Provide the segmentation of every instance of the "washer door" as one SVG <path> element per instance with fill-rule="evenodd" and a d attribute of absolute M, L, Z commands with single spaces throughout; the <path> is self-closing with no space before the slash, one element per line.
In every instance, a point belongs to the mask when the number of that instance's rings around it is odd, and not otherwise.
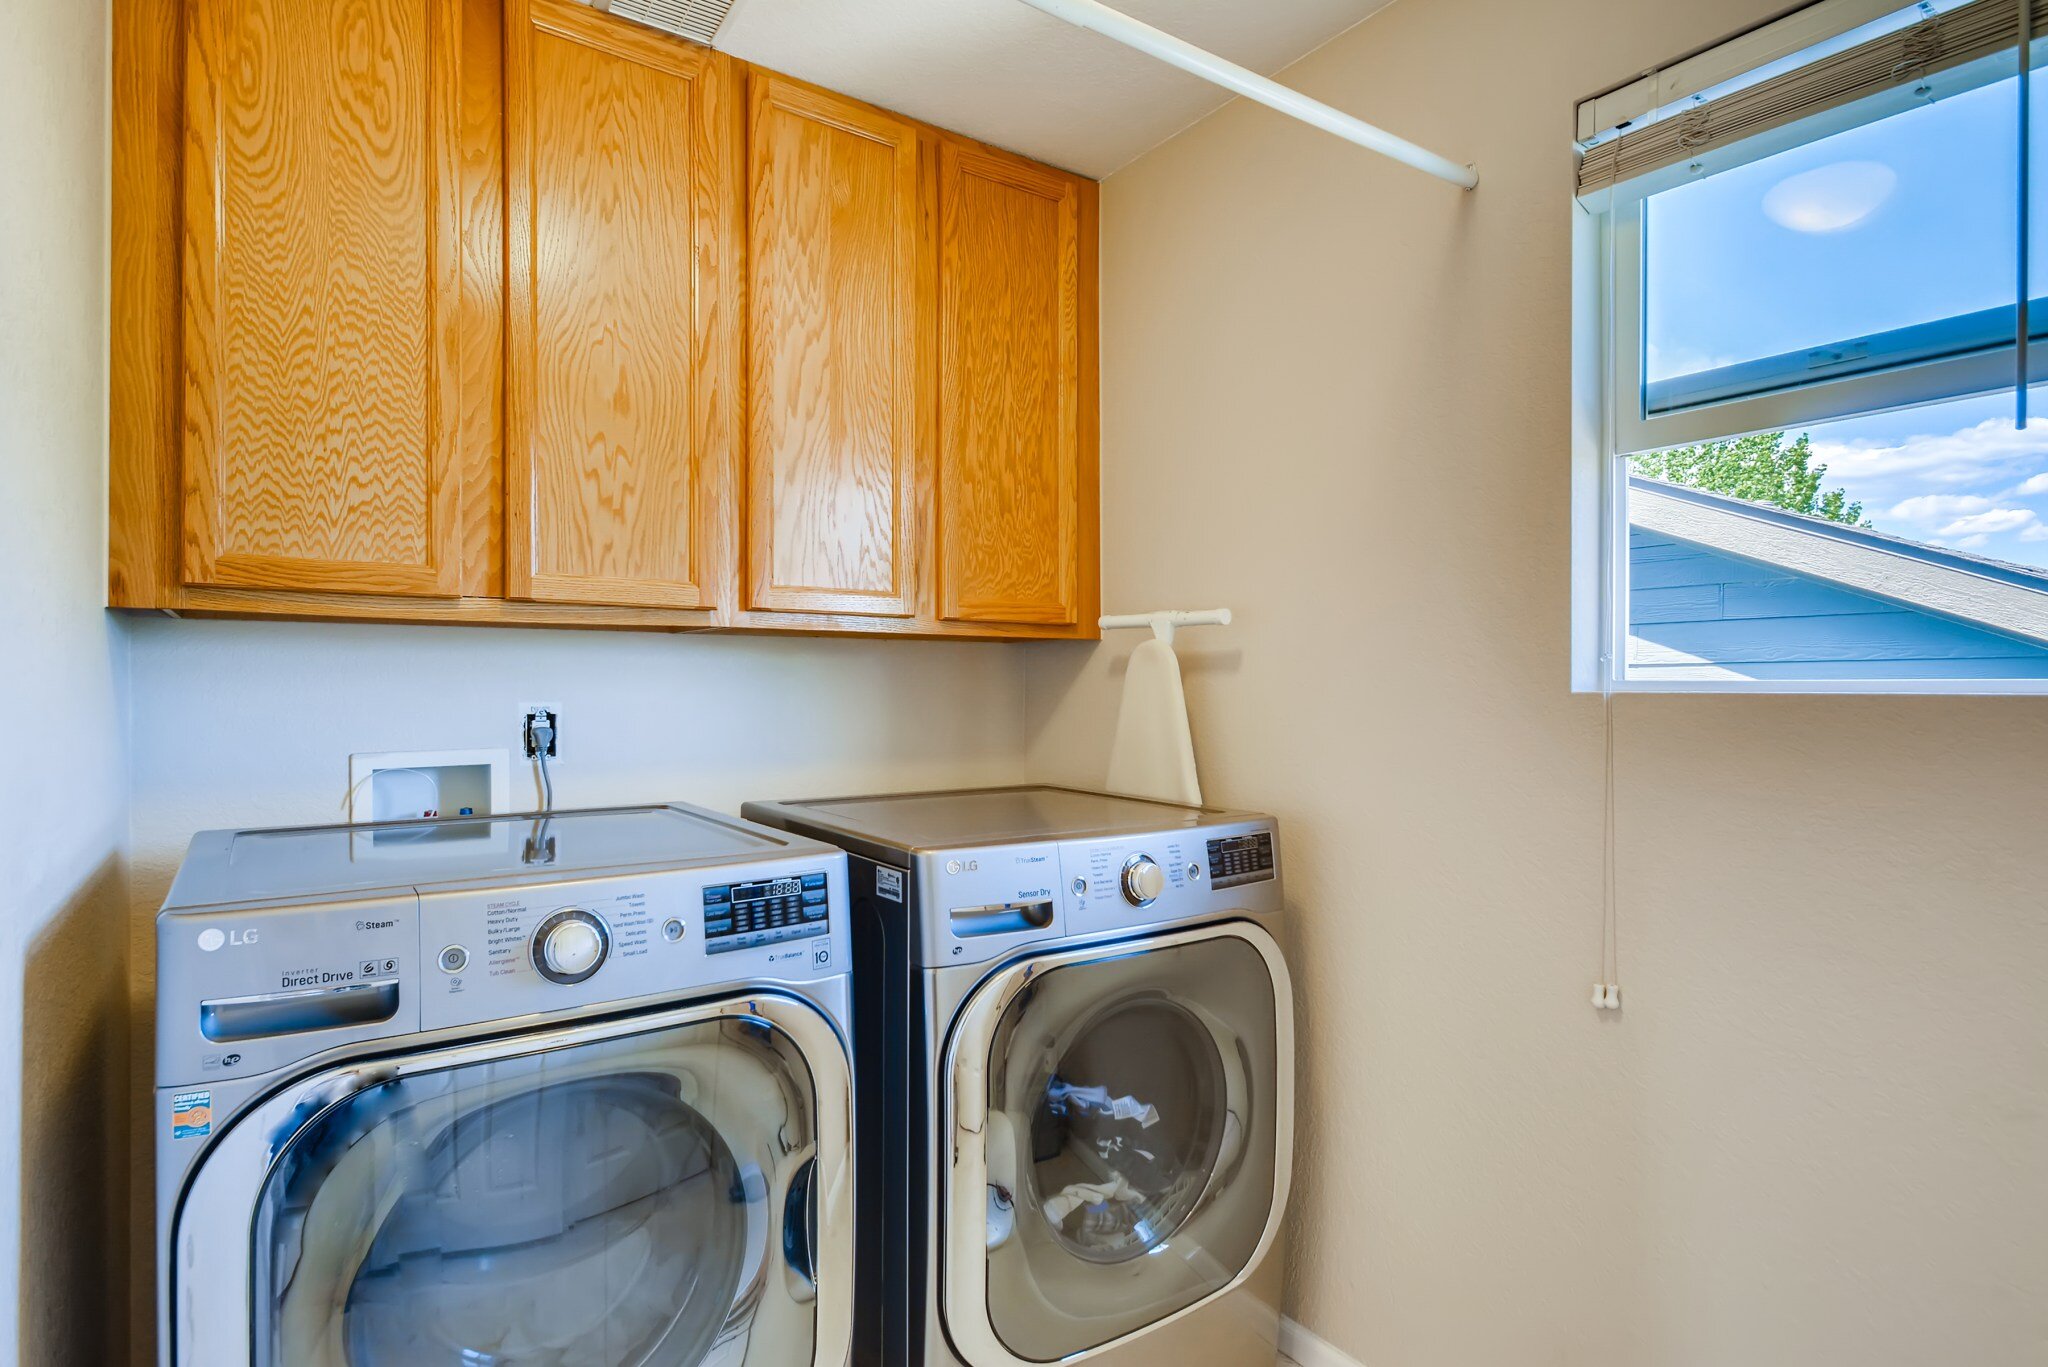
<path fill-rule="evenodd" d="M 1254 1270 L 1275 1234 L 1286 1197 L 1291 1144 L 1292 994 L 1278 946 L 1256 925 L 1230 924 L 1128 944 L 1027 961 L 993 976 L 964 1005 L 949 1053 L 954 1160 L 946 1200 L 944 1301 L 948 1334 L 973 1367 L 1083 1358 L 1181 1316 L 1233 1288 Z"/>
<path fill-rule="evenodd" d="M 847 1063 L 834 1031 L 808 1007 L 766 999 L 417 1055 L 382 1066 L 336 1070 L 296 1087 L 229 1129 L 181 1204 L 174 1276 L 181 1364 L 244 1362 L 273 1367 L 730 1367 L 844 1362 L 850 1318 Z M 237 1280 L 244 1288 L 240 1317 L 221 1314 Z"/>

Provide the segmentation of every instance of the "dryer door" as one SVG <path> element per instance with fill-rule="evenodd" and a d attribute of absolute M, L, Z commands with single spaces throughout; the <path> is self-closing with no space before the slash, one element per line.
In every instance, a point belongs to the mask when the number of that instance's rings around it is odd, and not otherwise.
<path fill-rule="evenodd" d="M 844 1050 L 831 1026 L 809 1006 L 765 996 L 742 1002 L 463 1046 L 329 1072 L 293 1086 L 230 1128 L 199 1171 L 180 1206 L 173 1278 L 177 1363 L 270 1367 L 526 1367 L 841 1367 L 850 1329 L 849 1075 Z"/>
<path fill-rule="evenodd" d="M 993 976 L 964 1005 L 948 1055 L 953 1161 L 946 1198 L 944 1301 L 948 1334 L 973 1367 L 1070 1360 L 1111 1347 L 1185 1314 L 1232 1289 L 1254 1271 L 1276 1233 L 1289 1181 L 1293 1072 L 1291 989 L 1279 948 L 1258 926 L 1236 923 L 1023 962 Z"/>

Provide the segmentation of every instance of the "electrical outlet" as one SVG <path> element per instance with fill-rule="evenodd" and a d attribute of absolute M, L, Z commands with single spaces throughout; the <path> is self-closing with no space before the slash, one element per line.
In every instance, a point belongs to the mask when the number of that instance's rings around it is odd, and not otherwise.
<path fill-rule="evenodd" d="M 559 704 L 552 702 L 528 703 L 522 711 L 520 730 L 522 754 L 530 760 L 539 756 L 535 735 L 536 722 L 554 731 L 547 744 L 547 757 L 553 761 L 561 758 L 561 717 Z"/>

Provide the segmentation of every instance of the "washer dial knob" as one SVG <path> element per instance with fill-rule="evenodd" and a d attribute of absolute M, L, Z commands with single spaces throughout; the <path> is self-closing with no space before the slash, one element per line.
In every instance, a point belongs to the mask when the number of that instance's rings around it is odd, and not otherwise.
<path fill-rule="evenodd" d="M 565 908 L 548 916 L 536 930 L 532 944 L 532 957 L 536 970 L 545 978 L 558 984 L 571 985 L 587 980 L 601 967 L 610 950 L 610 936 L 605 923 L 593 913 L 579 908 Z"/>
<path fill-rule="evenodd" d="M 1164 871 L 1149 855 L 1135 854 L 1127 860 L 1122 870 L 1121 891 L 1126 901 L 1137 907 L 1148 907 L 1164 892 L 1166 881 Z"/>

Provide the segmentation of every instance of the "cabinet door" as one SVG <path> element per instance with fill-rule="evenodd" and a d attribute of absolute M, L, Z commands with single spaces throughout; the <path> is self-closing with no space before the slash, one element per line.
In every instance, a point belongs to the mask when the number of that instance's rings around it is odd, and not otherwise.
<path fill-rule="evenodd" d="M 457 194 L 459 5 L 456 0 L 192 0 L 187 10 L 184 188 L 184 578 L 194 584 L 427 595 L 456 592 L 460 555 L 456 330 L 460 259 Z"/>
<path fill-rule="evenodd" d="M 1081 299 L 1080 188 L 1076 180 L 1039 165 L 948 140 L 941 148 L 939 545 L 940 616 L 952 621 L 1060 625 L 1076 623 L 1081 599 Z"/>
<path fill-rule="evenodd" d="M 512 598 L 698 609 L 715 606 L 723 539 L 719 521 L 732 496 L 737 362 L 737 143 L 741 132 L 728 59 L 565 0 L 508 0 L 507 19 L 507 588 Z"/>
<path fill-rule="evenodd" d="M 923 241 L 917 130 L 907 120 L 762 72 L 752 79 L 749 143 L 749 415 L 747 545 L 748 606 L 758 609 L 906 616 L 916 612 L 918 496 L 929 356 Z"/>

